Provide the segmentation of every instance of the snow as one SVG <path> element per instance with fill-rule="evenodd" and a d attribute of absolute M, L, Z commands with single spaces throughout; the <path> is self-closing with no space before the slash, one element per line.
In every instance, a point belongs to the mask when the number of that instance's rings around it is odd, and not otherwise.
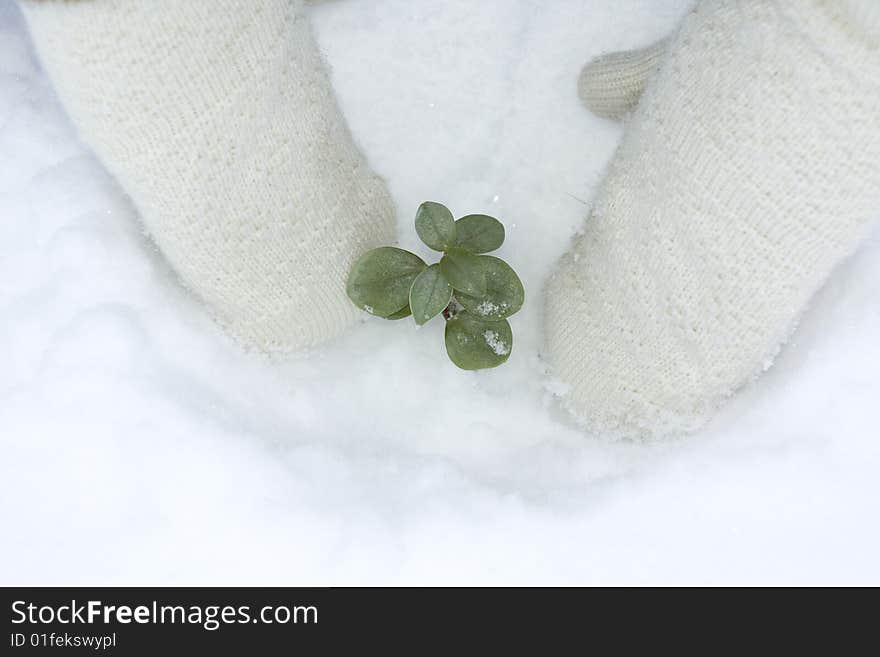
<path fill-rule="evenodd" d="M 485 330 L 482 335 L 486 344 L 495 354 L 500 356 L 510 353 L 510 348 L 499 335 L 496 331 Z"/>
<path fill-rule="evenodd" d="M 461 372 L 448 361 L 438 320 L 416 331 L 412 321 L 390 322 L 368 317 L 341 340 L 305 355 L 277 361 L 242 352 L 175 283 L 163 260 L 139 233 L 136 214 L 120 189 L 76 138 L 32 54 L 14 3 L 0 0 L 0 522 L 0 584 L 328 584 L 880 583 L 880 435 L 876 405 L 880 396 L 880 232 L 832 276 L 771 371 L 740 394 L 704 431 L 682 440 L 644 444 L 582 434 L 557 407 L 552 393 L 565 386 L 545 377 L 541 349 L 541 290 L 544 279 L 578 227 L 622 129 L 588 114 L 577 102 L 574 81 L 583 62 L 604 51 L 647 44 L 673 27 L 688 3 L 641 0 L 444 0 L 345 0 L 311 8 L 345 113 L 375 168 L 386 177 L 400 210 L 401 246 L 424 254 L 410 223 L 421 200 L 441 200 L 458 215 L 483 211 L 504 221 L 509 238 L 498 254 L 512 265 L 526 284 L 527 304 L 511 321 L 518 345 L 507 364 L 491 371 Z"/>
<path fill-rule="evenodd" d="M 484 300 L 476 308 L 478 314 L 482 316 L 486 316 L 495 314 L 502 310 L 508 308 L 507 304 L 498 305 L 489 300 Z"/>

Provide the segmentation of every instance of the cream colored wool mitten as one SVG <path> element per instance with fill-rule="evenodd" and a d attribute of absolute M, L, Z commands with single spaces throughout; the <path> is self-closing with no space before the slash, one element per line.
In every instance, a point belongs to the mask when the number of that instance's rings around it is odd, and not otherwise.
<path fill-rule="evenodd" d="M 880 211 L 880 3 L 875 0 L 708 0 L 688 15 L 648 84 L 596 196 L 586 227 L 549 281 L 546 299 L 547 351 L 557 376 L 571 386 L 566 401 L 590 428 L 633 436 L 674 433 L 698 427 L 723 399 L 767 367 L 807 303 L 835 265 L 854 249 Z"/>
<path fill-rule="evenodd" d="M 78 131 L 133 200 L 150 234 L 185 284 L 208 304 L 221 323 L 246 343 L 268 350 L 291 350 L 310 346 L 336 335 L 355 318 L 354 307 L 343 292 L 350 265 L 366 249 L 394 241 L 394 210 L 383 183 L 369 168 L 353 142 L 339 110 L 300 0 L 21 0 L 37 51 Z"/>
<path fill-rule="evenodd" d="M 578 82 L 579 95 L 590 110 L 596 115 L 612 119 L 621 119 L 636 106 L 647 81 L 656 70 L 668 46 L 666 39 L 643 49 L 613 53 L 596 58 L 583 69 Z"/>

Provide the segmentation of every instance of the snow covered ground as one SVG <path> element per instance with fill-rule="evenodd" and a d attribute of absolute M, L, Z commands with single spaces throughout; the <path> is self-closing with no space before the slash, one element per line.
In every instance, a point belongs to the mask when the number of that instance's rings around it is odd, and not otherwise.
<path fill-rule="evenodd" d="M 521 273 L 528 303 L 512 321 L 517 344 L 509 364 L 494 371 L 464 374 L 444 355 L 441 321 L 422 328 L 370 319 L 327 348 L 277 363 L 240 351 L 178 287 L 162 259 L 139 232 L 136 214 L 124 195 L 76 137 L 35 60 L 14 2 L 0 2 L 0 584 L 21 584 L 692 583 L 880 583 L 880 231 L 824 288 L 772 371 L 737 397 L 703 433 L 661 445 L 620 442 L 579 432 L 555 409 L 540 359 L 542 282 L 585 216 L 586 205 L 621 133 L 619 127 L 590 115 L 575 98 L 579 67 L 598 52 L 646 44 L 673 27 L 688 3 L 645 0 L 338 0 L 311 9 L 346 116 L 375 168 L 387 178 L 398 205 L 401 244 L 420 252 L 410 226 L 416 206 L 426 198 L 445 202 L 458 214 L 482 211 L 503 219 L 510 237 L 500 253 Z"/>

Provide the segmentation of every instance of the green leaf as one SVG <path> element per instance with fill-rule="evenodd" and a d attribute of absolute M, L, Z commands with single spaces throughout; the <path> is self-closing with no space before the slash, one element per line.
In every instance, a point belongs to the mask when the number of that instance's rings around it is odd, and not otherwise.
<path fill-rule="evenodd" d="M 414 281 L 410 291 L 409 304 L 412 309 L 415 321 L 418 325 L 422 325 L 445 309 L 452 298 L 453 290 L 451 286 L 440 270 L 439 264 L 433 264 L 423 271 Z"/>
<path fill-rule="evenodd" d="M 447 322 L 445 332 L 445 341 L 447 352 L 453 363 L 461 369 L 474 370 L 496 367 L 507 360 L 512 350 L 513 342 L 512 332 L 508 320 L 490 321 L 475 317 L 466 312 L 461 312 Z"/>
<path fill-rule="evenodd" d="M 486 215 L 474 214 L 463 217 L 455 222 L 456 236 L 456 246 L 476 254 L 486 253 L 497 249 L 503 244 L 505 237 L 505 228 L 497 219 Z"/>
<path fill-rule="evenodd" d="M 440 262 L 440 270 L 455 290 L 476 296 L 480 296 L 486 293 L 486 278 L 480 258 L 460 248 L 453 248 L 444 254 Z"/>
<path fill-rule="evenodd" d="M 455 244 L 456 232 L 455 222 L 452 213 L 444 205 L 429 201 L 421 204 L 416 214 L 415 227 L 418 235 L 423 242 L 432 249 L 443 252 Z"/>
<path fill-rule="evenodd" d="M 486 294 L 474 296 L 463 293 L 456 294 L 456 300 L 468 311 L 475 316 L 495 320 L 499 320 L 510 316 L 518 311 L 524 303 L 524 288 L 519 278 L 512 268 L 504 261 L 494 256 L 478 256 L 482 263 L 486 278 Z"/>
<path fill-rule="evenodd" d="M 415 278 L 427 267 L 423 260 L 413 253 L 394 247 L 381 247 L 365 253 L 354 265 L 349 275 L 346 287 L 347 294 L 356 305 L 369 313 L 382 317 L 389 317 L 401 311 L 408 303 L 410 287 Z"/>
<path fill-rule="evenodd" d="M 404 308 L 386 317 L 385 319 L 392 320 L 396 320 L 403 319 L 411 315 L 411 309 L 408 303 Z"/>

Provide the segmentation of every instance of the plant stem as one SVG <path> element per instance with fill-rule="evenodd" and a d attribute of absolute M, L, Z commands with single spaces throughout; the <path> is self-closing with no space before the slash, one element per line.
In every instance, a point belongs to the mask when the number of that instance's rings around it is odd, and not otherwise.
<path fill-rule="evenodd" d="M 456 316 L 463 308 L 457 301 L 453 295 L 447 307 L 443 310 L 442 314 L 444 319 L 448 321 Z"/>

